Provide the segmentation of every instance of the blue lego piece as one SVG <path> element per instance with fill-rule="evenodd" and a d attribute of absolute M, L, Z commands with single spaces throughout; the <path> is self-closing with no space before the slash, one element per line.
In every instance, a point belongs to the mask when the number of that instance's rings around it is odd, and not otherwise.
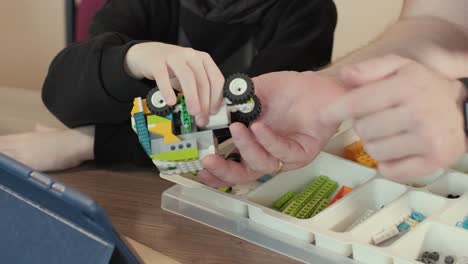
<path fill-rule="evenodd" d="M 143 112 L 139 112 L 134 114 L 135 126 L 139 140 L 140 143 L 143 147 L 145 151 L 149 157 L 152 153 L 151 152 L 151 145 L 149 133 L 146 122 L 145 116 Z"/>
<path fill-rule="evenodd" d="M 257 182 L 264 183 L 272 179 L 273 177 L 269 175 L 265 175 L 263 176 L 258 179 L 257 178 Z"/>
<path fill-rule="evenodd" d="M 425 218 L 424 215 L 418 212 L 413 212 L 411 215 L 411 217 L 412 219 L 417 221 L 420 222 L 424 221 Z"/>
<path fill-rule="evenodd" d="M 468 230 L 468 220 L 467 218 L 464 222 L 463 220 L 461 227 Z"/>
<path fill-rule="evenodd" d="M 397 227 L 399 232 L 402 232 L 410 228 L 410 225 L 408 223 L 404 222 L 402 223 Z"/>

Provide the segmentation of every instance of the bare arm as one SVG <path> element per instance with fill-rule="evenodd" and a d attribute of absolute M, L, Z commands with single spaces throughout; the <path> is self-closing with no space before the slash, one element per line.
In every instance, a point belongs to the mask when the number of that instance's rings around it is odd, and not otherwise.
<path fill-rule="evenodd" d="M 324 71 L 332 73 L 341 66 L 346 64 L 353 63 L 388 54 L 394 54 L 406 57 L 419 62 L 439 72 L 451 77 L 455 78 L 463 76 L 468 76 L 468 1 L 462 0 L 451 0 L 450 2 L 437 0 L 405 0 L 399 20 L 385 31 L 380 37 L 366 47 L 359 50 L 339 60 L 331 67 Z"/>

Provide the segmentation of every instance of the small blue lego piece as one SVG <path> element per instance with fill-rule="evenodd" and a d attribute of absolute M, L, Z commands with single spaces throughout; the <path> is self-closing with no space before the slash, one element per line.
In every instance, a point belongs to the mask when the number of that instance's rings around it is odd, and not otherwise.
<path fill-rule="evenodd" d="M 397 227 L 399 232 L 402 232 L 410 228 L 411 227 L 408 223 L 404 222 L 402 223 Z"/>
<path fill-rule="evenodd" d="M 461 227 L 468 230 L 468 219 L 464 221 L 463 221 L 461 225 Z"/>
<path fill-rule="evenodd" d="M 272 179 L 272 176 L 268 175 L 265 175 L 263 176 L 258 179 L 257 178 L 257 182 L 264 183 Z"/>
<path fill-rule="evenodd" d="M 420 222 L 424 221 L 425 217 L 421 213 L 417 212 L 414 212 L 411 214 L 411 218 L 416 221 Z"/>

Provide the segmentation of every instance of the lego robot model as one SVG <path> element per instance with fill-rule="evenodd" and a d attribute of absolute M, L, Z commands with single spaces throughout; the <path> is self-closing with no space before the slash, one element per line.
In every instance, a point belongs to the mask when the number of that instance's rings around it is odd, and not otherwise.
<path fill-rule="evenodd" d="M 217 114 L 209 116 L 209 121 L 206 127 L 200 128 L 196 127 L 194 117 L 189 114 L 187 110 L 184 95 L 179 92 L 176 106 L 171 106 L 166 103 L 157 87 L 149 91 L 146 98 L 135 98 L 131 114 L 132 128 L 138 136 L 140 144 L 162 174 L 195 174 L 202 169 L 201 160 L 207 155 L 216 153 L 217 141 L 212 130 L 226 128 L 231 124 L 231 120 L 243 123 L 247 125 L 256 119 L 261 113 L 261 104 L 258 98 L 254 93 L 254 86 L 252 80 L 244 74 L 234 74 L 227 79 L 224 86 L 224 99 L 221 108 Z"/>

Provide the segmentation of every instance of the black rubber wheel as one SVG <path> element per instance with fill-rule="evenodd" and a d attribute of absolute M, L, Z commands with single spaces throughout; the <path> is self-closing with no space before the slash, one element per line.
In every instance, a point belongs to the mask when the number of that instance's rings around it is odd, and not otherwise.
<path fill-rule="evenodd" d="M 245 103 L 250 100 L 250 99 L 254 94 L 254 86 L 253 82 L 246 74 L 234 74 L 229 77 L 226 81 L 224 87 L 224 97 L 228 98 L 233 104 L 241 104 Z"/>
<path fill-rule="evenodd" d="M 163 98 L 159 89 L 157 87 L 149 91 L 146 98 L 147 105 L 151 112 L 155 114 L 156 115 L 165 117 L 166 116 L 170 114 L 171 114 L 174 109 L 174 107 L 167 104 Z"/>
<path fill-rule="evenodd" d="M 258 118 L 261 112 L 262 108 L 261 102 L 260 102 L 259 98 L 255 95 L 252 96 L 252 97 L 254 101 L 254 107 L 247 112 L 248 111 L 237 111 L 232 113 L 232 118 L 234 122 L 240 122 L 246 125 L 247 126 Z"/>

